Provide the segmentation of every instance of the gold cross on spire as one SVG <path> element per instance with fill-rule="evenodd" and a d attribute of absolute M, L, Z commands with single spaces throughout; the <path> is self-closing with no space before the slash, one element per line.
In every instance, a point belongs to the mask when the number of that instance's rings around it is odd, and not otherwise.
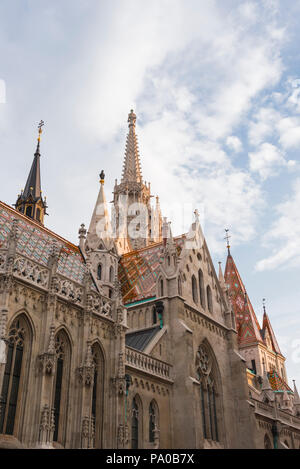
<path fill-rule="evenodd" d="M 42 132 L 42 127 L 44 126 L 44 122 L 42 119 L 38 125 L 38 135 L 39 133 L 38 138 L 39 143 L 40 141 L 41 134 Z"/>
<path fill-rule="evenodd" d="M 225 229 L 226 235 L 224 239 L 227 240 L 227 244 L 228 254 L 230 254 L 230 246 L 229 241 L 231 237 L 230 235 L 229 237 L 229 229 Z"/>

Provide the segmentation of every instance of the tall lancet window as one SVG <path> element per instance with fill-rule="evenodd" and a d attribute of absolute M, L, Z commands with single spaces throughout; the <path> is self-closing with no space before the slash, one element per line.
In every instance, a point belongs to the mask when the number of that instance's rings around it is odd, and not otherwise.
<path fill-rule="evenodd" d="M 200 301 L 202 308 L 205 308 L 205 295 L 204 278 L 203 273 L 201 269 L 199 269 L 198 274 L 199 283 L 199 287 Z"/>
<path fill-rule="evenodd" d="M 211 288 L 208 284 L 206 291 L 207 289 L 207 303 L 208 309 L 210 313 L 213 313 L 213 309 L 212 294 Z"/>
<path fill-rule="evenodd" d="M 92 397 L 92 416 L 94 421 L 95 435 L 95 448 L 102 448 L 102 443 L 103 417 L 102 419 L 103 411 L 103 402 L 104 392 L 103 388 L 104 384 L 104 357 L 101 349 L 98 343 L 95 343 L 92 347 L 92 352 L 94 367 L 94 377 Z"/>
<path fill-rule="evenodd" d="M 114 281 L 114 269 L 112 265 L 110 268 L 109 275 L 109 279 L 110 283 L 113 283 Z"/>
<path fill-rule="evenodd" d="M 159 427 L 158 416 L 158 408 L 157 403 L 153 400 L 152 400 L 149 407 L 149 442 L 153 443 L 155 440 L 155 429 Z"/>
<path fill-rule="evenodd" d="M 192 279 L 192 295 L 194 303 L 198 304 L 198 297 L 197 284 L 195 276 L 193 274 Z"/>
<path fill-rule="evenodd" d="M 220 399 L 221 394 L 218 388 L 221 386 L 220 381 L 220 376 L 216 360 L 208 344 L 204 342 L 199 346 L 196 358 L 196 372 L 197 378 L 200 382 L 200 408 L 204 440 L 208 438 L 215 441 L 220 441 L 220 422 L 222 419 L 222 409 Z"/>
<path fill-rule="evenodd" d="M 102 280 L 102 265 L 103 264 L 99 263 L 97 269 L 97 278 L 98 280 Z"/>
<path fill-rule="evenodd" d="M 56 354 L 56 371 L 54 383 L 54 399 L 53 403 L 54 411 L 54 422 L 55 424 L 53 440 L 58 442 L 64 445 L 65 440 L 67 416 L 68 400 L 69 386 L 70 368 L 71 348 L 69 340 L 66 333 L 61 329 L 56 336 L 55 342 Z"/>
<path fill-rule="evenodd" d="M 140 445 L 141 436 L 140 435 L 140 422 L 142 422 L 141 407 L 140 400 L 138 396 L 137 395 L 133 398 L 132 402 L 132 406 L 131 413 L 132 411 L 131 420 L 131 445 L 132 449 L 138 449 Z"/>
<path fill-rule="evenodd" d="M 24 409 L 24 400 L 26 393 L 27 382 L 30 360 L 32 337 L 31 329 L 25 316 L 20 314 L 13 322 L 9 330 L 7 350 L 7 356 L 3 380 L 3 384 L 1 393 L 0 422 L 0 433 L 11 435 L 17 435 L 19 421 L 22 408 Z"/>

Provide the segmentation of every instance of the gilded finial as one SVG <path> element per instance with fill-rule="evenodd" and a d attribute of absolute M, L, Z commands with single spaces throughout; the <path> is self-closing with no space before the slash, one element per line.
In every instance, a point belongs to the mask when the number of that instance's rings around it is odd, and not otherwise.
<path fill-rule="evenodd" d="M 105 174 L 103 169 L 100 174 L 100 183 L 103 184 L 104 184 L 105 180 Z"/>
<path fill-rule="evenodd" d="M 230 249 L 229 238 L 230 240 L 231 236 L 229 236 L 229 229 L 225 229 L 226 235 L 224 239 L 228 241 L 227 242 L 228 255 L 230 255 Z"/>
<path fill-rule="evenodd" d="M 38 125 L 38 134 L 37 143 L 38 141 L 37 146 L 36 153 L 39 153 L 40 143 L 42 131 L 42 127 L 44 126 L 44 122 L 45 121 L 41 120 Z"/>
<path fill-rule="evenodd" d="M 45 121 L 41 120 L 38 126 L 38 141 L 40 141 L 41 134 L 42 132 L 42 127 L 44 126 L 44 122 Z"/>

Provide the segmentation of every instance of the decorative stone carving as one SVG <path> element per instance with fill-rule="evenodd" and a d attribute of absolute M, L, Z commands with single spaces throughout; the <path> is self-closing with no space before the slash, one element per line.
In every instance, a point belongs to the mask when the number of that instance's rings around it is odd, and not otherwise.
<path fill-rule="evenodd" d="M 208 376 L 211 370 L 211 368 L 212 364 L 211 359 L 206 349 L 203 345 L 200 345 L 196 355 L 196 367 L 197 373 L 199 377 L 203 376 Z"/>
<path fill-rule="evenodd" d="M 82 442 L 81 444 L 83 449 L 93 449 L 95 445 L 95 427 L 94 418 L 92 417 L 84 416 L 82 420 L 82 427 L 81 438 Z"/>
<path fill-rule="evenodd" d="M 82 384 L 88 387 L 93 386 L 94 381 L 95 365 L 93 358 L 92 351 L 91 343 L 89 340 L 87 343 L 87 349 L 85 361 L 82 367 L 81 366 L 78 370 L 79 379 Z"/>
<path fill-rule="evenodd" d="M 45 404 L 43 408 L 41 413 L 39 433 L 39 444 L 43 446 L 49 446 L 53 441 L 53 436 L 55 427 L 54 414 L 54 408 L 50 409 L 48 405 L 49 404 Z"/>
<path fill-rule="evenodd" d="M 48 287 L 49 277 L 49 271 L 40 267 L 39 265 L 30 260 L 29 260 L 22 256 L 17 256 L 14 261 L 13 268 L 14 275 L 39 286 L 46 288 Z"/>

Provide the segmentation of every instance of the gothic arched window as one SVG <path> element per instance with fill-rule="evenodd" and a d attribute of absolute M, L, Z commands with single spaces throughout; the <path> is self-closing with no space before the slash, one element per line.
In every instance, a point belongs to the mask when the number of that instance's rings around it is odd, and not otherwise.
<path fill-rule="evenodd" d="M 206 291 L 207 289 L 207 304 L 209 312 L 212 313 L 213 311 L 212 294 L 210 286 L 208 284 Z"/>
<path fill-rule="evenodd" d="M 205 295 L 204 280 L 203 273 L 201 269 L 200 268 L 198 272 L 199 286 L 200 302 L 202 307 L 205 308 Z"/>
<path fill-rule="evenodd" d="M 92 353 L 94 368 L 94 375 L 92 397 L 92 416 L 94 424 L 95 434 L 95 448 L 102 448 L 102 427 L 103 421 L 102 417 L 103 413 L 104 381 L 104 357 L 101 349 L 98 343 L 94 343 L 92 347 Z"/>
<path fill-rule="evenodd" d="M 26 209 L 26 214 L 25 212 L 26 216 L 27 216 L 31 218 L 32 218 L 32 206 L 27 206 Z"/>
<path fill-rule="evenodd" d="M 132 409 L 131 430 L 131 448 L 134 449 L 138 449 L 139 445 L 139 429 L 140 411 L 140 407 L 138 403 L 138 399 L 136 395 L 132 401 Z"/>
<path fill-rule="evenodd" d="M 219 425 L 218 421 L 220 418 L 221 412 L 220 397 L 220 392 L 217 392 L 217 383 L 219 379 L 217 376 L 219 376 L 217 365 L 209 347 L 204 342 L 198 349 L 196 356 L 196 373 L 197 377 L 200 382 L 200 401 L 203 435 L 204 439 L 209 438 L 215 441 L 219 441 Z"/>
<path fill-rule="evenodd" d="M 159 296 L 162 296 L 160 297 L 164 296 L 164 284 L 163 279 L 160 279 L 159 284 Z"/>
<path fill-rule="evenodd" d="M 114 269 L 112 265 L 110 268 L 109 275 L 109 279 L 110 283 L 113 283 L 114 281 Z"/>
<path fill-rule="evenodd" d="M 55 339 L 56 361 L 56 370 L 54 382 L 54 398 L 53 402 L 54 414 L 54 431 L 53 440 L 58 442 L 64 445 L 66 428 L 69 386 L 70 365 L 71 351 L 70 343 L 67 334 L 61 329 L 57 334 Z"/>
<path fill-rule="evenodd" d="M 0 419 L 0 433 L 11 435 L 16 434 L 17 427 L 17 423 L 16 419 L 22 400 L 26 394 L 25 387 L 26 389 L 30 357 L 32 337 L 31 329 L 25 316 L 20 314 L 13 322 L 9 330 L 8 336 L 7 355 L 1 394 Z"/>
<path fill-rule="evenodd" d="M 192 295 L 194 303 L 198 304 L 198 297 L 197 284 L 195 276 L 193 274 L 192 279 Z"/>
<path fill-rule="evenodd" d="M 159 425 L 158 418 L 158 407 L 155 401 L 154 400 L 150 402 L 149 411 L 149 442 L 153 443 L 155 440 L 155 429 L 157 429 Z"/>
<path fill-rule="evenodd" d="M 178 293 L 181 297 L 182 295 L 182 282 L 180 276 L 178 279 Z"/>
<path fill-rule="evenodd" d="M 153 325 L 157 323 L 157 315 L 156 308 L 157 307 L 153 306 L 152 313 L 152 321 Z"/>
<path fill-rule="evenodd" d="M 99 263 L 97 269 L 97 279 L 100 280 L 102 279 L 102 265 L 103 264 Z"/>
<path fill-rule="evenodd" d="M 37 221 L 39 221 L 40 223 L 41 219 L 41 210 L 38 208 L 37 207 L 36 213 L 36 217 Z"/>

